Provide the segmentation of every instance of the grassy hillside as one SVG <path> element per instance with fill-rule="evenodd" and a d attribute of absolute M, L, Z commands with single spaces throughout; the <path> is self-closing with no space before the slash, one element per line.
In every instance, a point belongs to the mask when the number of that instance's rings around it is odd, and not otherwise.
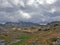
<path fill-rule="evenodd" d="M 10 44 L 12 45 L 60 45 L 60 44 L 56 43 L 54 44 L 54 41 L 55 43 L 58 37 L 60 38 L 60 27 L 58 27 L 54 30 L 55 29 L 51 29 L 47 31 L 36 33 L 34 33 L 31 37 L 31 33 L 29 36 L 27 34 L 25 35 L 20 36 L 19 39 L 21 39 L 22 37 L 23 41 L 22 42 L 18 42 L 14 44 Z M 26 39 L 26 40 L 25 41 L 25 39 Z"/>
<path fill-rule="evenodd" d="M 12 45 L 60 45 L 60 25 L 56 23 L 57 24 L 53 23 L 51 26 L 51 24 L 38 26 L 32 27 L 25 27 L 23 28 L 15 26 L 0 26 L 0 39 L 4 39 L 4 43 L 6 43 L 3 45 L 9 45 L 7 44 Z"/>

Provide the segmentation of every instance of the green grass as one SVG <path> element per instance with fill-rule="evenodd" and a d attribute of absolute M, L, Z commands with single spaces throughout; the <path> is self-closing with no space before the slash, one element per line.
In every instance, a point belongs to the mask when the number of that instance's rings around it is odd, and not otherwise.
<path fill-rule="evenodd" d="M 20 41 L 16 43 L 10 45 L 21 45 L 28 39 L 32 37 L 32 34 L 25 34 L 18 36 L 18 39 L 22 41 Z"/>

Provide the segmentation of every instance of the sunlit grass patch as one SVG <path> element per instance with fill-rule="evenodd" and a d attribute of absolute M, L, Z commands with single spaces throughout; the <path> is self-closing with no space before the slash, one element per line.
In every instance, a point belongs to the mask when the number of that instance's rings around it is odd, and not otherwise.
<path fill-rule="evenodd" d="M 21 44 L 25 43 L 26 40 L 32 37 L 32 34 L 23 34 L 17 37 L 19 38 L 16 38 L 20 40 L 20 41 L 16 43 L 10 44 L 13 45 L 23 45 Z"/>

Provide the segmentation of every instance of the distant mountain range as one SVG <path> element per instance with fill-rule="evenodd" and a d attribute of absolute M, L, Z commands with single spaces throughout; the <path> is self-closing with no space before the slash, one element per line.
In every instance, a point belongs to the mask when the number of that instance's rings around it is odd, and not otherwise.
<path fill-rule="evenodd" d="M 14 26 L 25 27 L 30 27 L 37 26 L 41 26 L 41 25 L 37 23 L 27 22 L 19 21 L 21 22 L 7 22 L 3 24 L 0 24 L 1 27 L 1 25 L 8 26 Z M 56 24 L 56 25 L 60 25 L 60 21 L 54 21 L 46 24 L 47 25 L 52 25 L 52 26 Z"/>
<path fill-rule="evenodd" d="M 38 26 L 40 26 L 40 24 L 29 22 L 21 22 L 23 21 L 16 23 L 18 22 L 7 22 L 3 25 L 8 26 L 15 26 L 26 27 Z"/>

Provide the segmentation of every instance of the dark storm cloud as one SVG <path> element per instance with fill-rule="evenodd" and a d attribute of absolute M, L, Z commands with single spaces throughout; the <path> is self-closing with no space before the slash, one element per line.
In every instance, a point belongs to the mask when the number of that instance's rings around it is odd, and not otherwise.
<path fill-rule="evenodd" d="M 60 18 L 60 0 L 56 0 L 56 2 L 51 4 L 49 3 L 45 3 L 45 2 L 40 4 L 34 0 L 34 3 L 30 5 L 28 5 L 28 1 L 30 0 L 12 0 L 14 1 L 10 0 L 0 0 L 0 22 L 4 22 L 11 21 L 13 22 L 24 21 L 37 22 L 35 23 L 45 22 L 43 23 L 47 22 L 45 23 L 52 21 L 59 20 Z M 22 15 L 27 14 L 26 13 L 30 14 L 28 15 L 30 16 L 32 17 L 27 19 L 26 17 L 26 20 L 24 16 L 24 19 Z M 21 13 L 21 12 L 25 12 L 22 14 Z M 41 0 L 43 1 L 45 0 Z M 31 1 L 32 1 L 33 0 L 31 0 Z M 21 3 L 21 1 L 22 1 L 22 2 Z M 27 15 L 26 15 L 26 16 L 27 16 Z"/>

